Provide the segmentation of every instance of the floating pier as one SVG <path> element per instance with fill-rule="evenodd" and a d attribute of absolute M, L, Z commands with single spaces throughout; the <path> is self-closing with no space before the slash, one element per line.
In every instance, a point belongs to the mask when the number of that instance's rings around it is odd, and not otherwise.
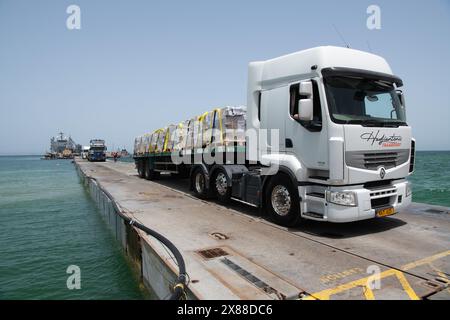
<path fill-rule="evenodd" d="M 77 158 L 74 162 L 82 180 L 98 205 L 107 224 L 126 253 L 135 264 L 145 286 L 160 299 L 169 296 L 178 271 L 177 265 L 166 248 L 156 240 L 123 221 L 118 210 L 171 240 L 183 255 L 190 280 L 187 295 L 189 299 L 450 299 L 450 208 L 414 203 L 408 209 L 393 216 L 345 224 L 335 224 L 311 221 L 307 221 L 295 228 L 285 228 L 274 224 L 262 217 L 257 209 L 238 202 L 225 206 L 197 199 L 189 194 L 188 181 L 162 176 L 159 181 L 148 181 L 138 178 L 134 163 L 117 162 L 91 163 Z"/>

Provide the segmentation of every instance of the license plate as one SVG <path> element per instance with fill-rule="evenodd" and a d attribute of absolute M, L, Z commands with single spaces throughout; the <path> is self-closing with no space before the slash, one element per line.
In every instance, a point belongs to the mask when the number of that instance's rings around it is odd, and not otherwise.
<path fill-rule="evenodd" d="M 390 208 L 385 208 L 376 210 L 376 216 L 379 217 L 383 217 L 395 214 L 395 211 L 393 207 L 388 207 Z"/>

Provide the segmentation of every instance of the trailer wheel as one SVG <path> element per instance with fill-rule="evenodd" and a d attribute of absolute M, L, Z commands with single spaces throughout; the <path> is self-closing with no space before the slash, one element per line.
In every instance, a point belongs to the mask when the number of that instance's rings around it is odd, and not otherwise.
<path fill-rule="evenodd" d="M 201 169 L 196 169 L 193 173 L 191 179 L 192 179 L 192 183 L 193 189 L 195 196 L 201 199 L 206 199 L 207 197 L 207 186 L 206 177 L 204 173 Z"/>
<path fill-rule="evenodd" d="M 274 177 L 270 180 L 266 190 L 266 205 L 267 211 L 271 219 L 277 224 L 285 226 L 294 226 L 300 219 L 300 209 L 298 192 L 292 184 L 286 175 L 281 174 Z"/>
<path fill-rule="evenodd" d="M 228 178 L 226 173 L 223 169 L 219 169 L 214 173 L 213 178 L 211 181 L 212 189 L 214 190 L 214 194 L 220 202 L 224 203 L 228 203 L 230 201 L 231 197 L 231 189 L 228 185 Z"/>
<path fill-rule="evenodd" d="M 144 166 L 145 162 L 142 160 L 138 160 L 137 165 L 138 176 L 141 178 L 144 178 L 145 177 Z"/>
<path fill-rule="evenodd" d="M 148 160 L 144 162 L 144 167 L 145 179 L 150 180 L 156 180 L 158 177 L 159 179 L 160 172 L 157 172 L 150 168 L 150 164 Z"/>

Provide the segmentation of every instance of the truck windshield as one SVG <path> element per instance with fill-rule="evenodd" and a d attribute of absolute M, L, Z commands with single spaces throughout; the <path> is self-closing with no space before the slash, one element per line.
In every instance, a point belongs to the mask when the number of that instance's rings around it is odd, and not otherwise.
<path fill-rule="evenodd" d="M 393 84 L 384 81 L 359 78 L 335 76 L 336 77 L 327 77 L 325 80 L 326 91 L 330 114 L 333 121 L 338 123 L 355 124 L 361 124 L 367 126 L 393 126 L 406 125 L 405 111 L 401 103 Z"/>

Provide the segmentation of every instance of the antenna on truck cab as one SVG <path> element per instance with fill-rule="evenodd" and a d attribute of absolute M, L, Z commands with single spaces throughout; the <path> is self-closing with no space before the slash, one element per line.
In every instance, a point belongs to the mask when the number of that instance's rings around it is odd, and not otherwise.
<path fill-rule="evenodd" d="M 372 54 L 372 49 L 369 41 L 367 39 L 366 43 L 367 41 L 367 45 L 370 53 L 371 52 Z"/>
<path fill-rule="evenodd" d="M 350 48 L 350 46 L 346 41 L 342 35 L 339 31 L 335 24 L 332 24 L 332 25 L 334 28 L 336 32 L 340 38 L 347 48 Z"/>

